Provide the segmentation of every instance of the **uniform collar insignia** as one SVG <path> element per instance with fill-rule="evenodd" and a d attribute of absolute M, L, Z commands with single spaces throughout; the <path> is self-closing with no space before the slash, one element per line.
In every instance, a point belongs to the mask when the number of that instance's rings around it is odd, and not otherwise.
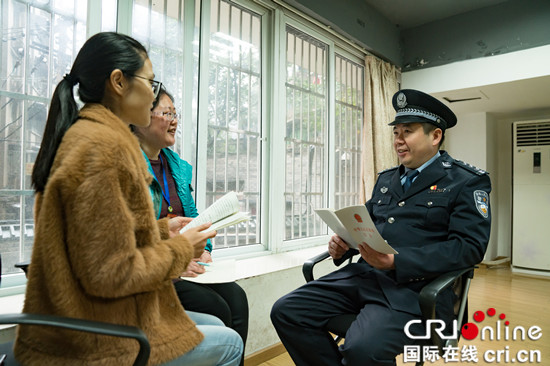
<path fill-rule="evenodd" d="M 450 168 L 452 166 L 451 162 L 445 161 L 443 161 L 442 164 L 442 166 L 446 168 Z"/>

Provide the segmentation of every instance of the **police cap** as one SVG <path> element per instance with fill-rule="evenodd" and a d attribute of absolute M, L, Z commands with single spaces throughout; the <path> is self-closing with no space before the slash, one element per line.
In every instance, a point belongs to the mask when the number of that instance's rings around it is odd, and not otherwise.
<path fill-rule="evenodd" d="M 388 125 L 393 125 L 405 123 L 430 123 L 444 130 L 452 127 L 456 125 L 457 119 L 455 115 L 447 106 L 437 99 L 427 94 L 417 90 L 409 89 L 403 89 L 394 94 L 392 101 L 393 106 L 396 111 L 396 119 Z"/>

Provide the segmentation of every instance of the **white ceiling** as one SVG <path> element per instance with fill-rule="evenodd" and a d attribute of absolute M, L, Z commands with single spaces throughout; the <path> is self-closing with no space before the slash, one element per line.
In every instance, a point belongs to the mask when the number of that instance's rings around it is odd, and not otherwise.
<path fill-rule="evenodd" d="M 550 110 L 550 76 L 541 77 L 479 87 L 432 94 L 441 99 L 447 98 L 454 100 L 480 97 L 480 99 L 451 103 L 447 104 L 458 114 L 484 112 L 507 115 L 520 114 L 525 111 L 542 110 Z M 365 2 L 376 9 L 385 17 L 402 30 L 486 7 L 495 5 L 507 0 L 365 0 Z"/>
<path fill-rule="evenodd" d="M 486 112 L 496 114 L 509 115 L 529 111 L 550 109 L 550 75 L 547 76 L 502 83 L 473 88 L 469 88 L 439 93 L 434 93 L 433 95 L 448 102 L 448 99 L 452 100 L 474 98 L 481 98 L 479 99 L 447 103 L 452 110 L 457 114 L 481 112 Z"/>

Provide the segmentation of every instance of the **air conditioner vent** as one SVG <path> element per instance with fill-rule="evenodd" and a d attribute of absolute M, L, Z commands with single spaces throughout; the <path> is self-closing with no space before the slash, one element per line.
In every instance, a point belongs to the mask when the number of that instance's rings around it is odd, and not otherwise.
<path fill-rule="evenodd" d="M 516 146 L 535 146 L 550 145 L 550 122 L 541 122 L 543 123 L 525 124 L 518 124 L 516 131 Z"/>

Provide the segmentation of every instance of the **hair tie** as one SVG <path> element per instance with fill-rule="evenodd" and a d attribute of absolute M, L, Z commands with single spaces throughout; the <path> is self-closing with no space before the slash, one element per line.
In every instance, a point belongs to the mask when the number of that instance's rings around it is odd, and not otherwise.
<path fill-rule="evenodd" d="M 78 83 L 78 78 L 76 78 L 70 74 L 65 74 L 63 78 L 69 82 L 70 84 L 74 86 L 75 85 Z"/>

